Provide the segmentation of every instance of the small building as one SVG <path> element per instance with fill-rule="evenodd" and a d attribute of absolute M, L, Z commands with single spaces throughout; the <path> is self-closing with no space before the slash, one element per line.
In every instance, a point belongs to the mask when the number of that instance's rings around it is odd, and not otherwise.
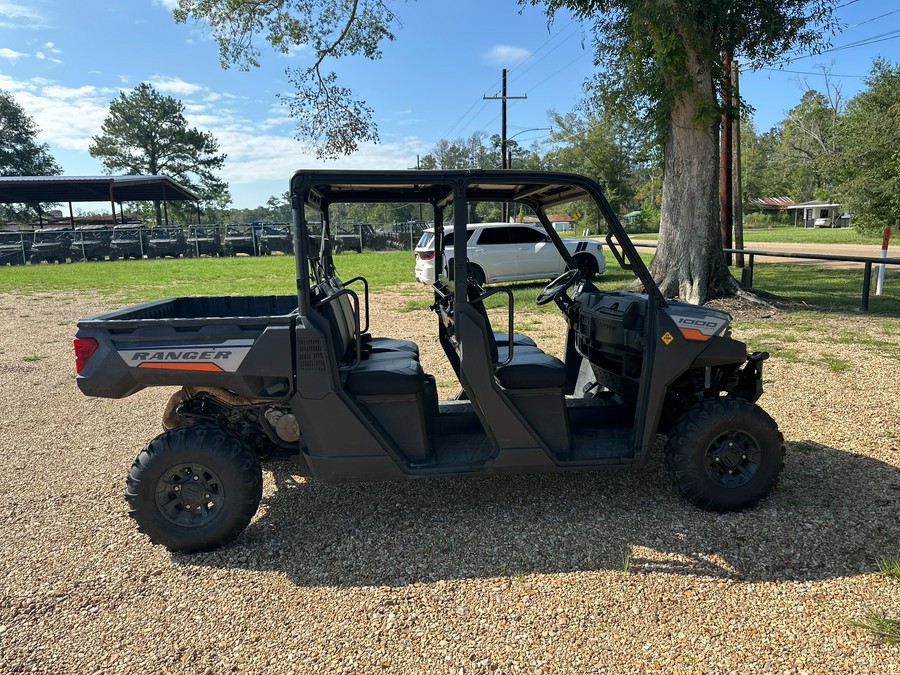
<path fill-rule="evenodd" d="M 792 211 L 794 216 L 794 225 L 802 227 L 827 227 L 831 228 L 850 227 L 850 214 L 844 211 L 841 204 L 818 200 L 805 202 L 786 206 L 786 210 Z"/>
<path fill-rule="evenodd" d="M 785 195 L 778 197 L 767 197 L 755 199 L 750 202 L 750 205 L 759 209 L 764 214 L 772 216 L 786 210 L 795 205 L 795 202 Z"/>

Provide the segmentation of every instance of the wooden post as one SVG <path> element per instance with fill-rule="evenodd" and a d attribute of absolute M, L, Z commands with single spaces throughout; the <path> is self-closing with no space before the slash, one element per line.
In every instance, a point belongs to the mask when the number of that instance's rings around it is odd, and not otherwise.
<path fill-rule="evenodd" d="M 735 112 L 733 141 L 734 184 L 733 207 L 733 221 L 734 249 L 744 249 L 743 230 L 742 193 L 741 155 L 740 112 L 740 105 L 738 75 L 738 61 L 732 61 L 731 75 L 733 103 Z M 735 255 L 735 267 L 744 268 L 744 257 L 741 252 Z"/>

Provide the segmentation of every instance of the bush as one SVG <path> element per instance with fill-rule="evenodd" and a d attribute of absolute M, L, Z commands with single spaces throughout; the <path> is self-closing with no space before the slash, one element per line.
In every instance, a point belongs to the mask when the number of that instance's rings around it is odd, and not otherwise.
<path fill-rule="evenodd" d="M 793 225 L 793 221 L 791 213 L 787 211 L 781 211 L 773 214 L 758 212 L 745 213 L 743 217 L 743 225 L 745 229 L 769 229 L 779 227 L 784 227 Z"/>

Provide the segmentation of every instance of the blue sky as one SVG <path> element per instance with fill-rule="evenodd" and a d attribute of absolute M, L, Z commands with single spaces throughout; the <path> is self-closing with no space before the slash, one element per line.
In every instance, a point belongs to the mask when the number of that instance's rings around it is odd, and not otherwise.
<path fill-rule="evenodd" d="M 190 124 L 213 133 L 228 156 L 222 175 L 229 182 L 234 206 L 253 207 L 286 190 L 290 173 L 299 168 L 324 165 L 293 138 L 294 124 L 275 96 L 290 91 L 284 69 L 308 64 L 309 55 L 301 49 L 288 57 L 266 50 L 261 67 L 247 72 L 220 68 L 217 47 L 201 24 L 177 25 L 172 18 L 173 0 L 0 0 L 0 89 L 10 92 L 41 129 L 41 137 L 68 175 L 100 175 L 103 167 L 86 152 L 92 136 L 98 134 L 110 101 L 144 81 L 185 103 Z M 513 0 L 393 1 L 400 23 L 395 26 L 396 42 L 384 45 L 382 60 L 351 59 L 334 66 L 345 83 L 374 108 L 382 142 L 363 146 L 357 154 L 325 165 L 353 168 L 406 168 L 415 166 L 416 156 L 427 154 L 439 139 L 467 136 L 476 131 L 500 133 L 500 102 L 482 99 L 499 93 L 501 68 L 508 68 L 508 95 L 528 97 L 508 103 L 508 133 L 524 143 L 547 136 L 548 110 L 568 111 L 580 100 L 582 82 L 594 72 L 589 37 L 582 25 L 560 15 L 551 27 L 538 7 L 521 7 Z M 858 92 L 876 54 L 897 62 L 900 33 L 900 0 L 845 0 L 837 15 L 847 26 L 846 32 L 833 38 L 834 52 L 790 62 L 783 71 L 742 72 L 741 93 L 756 110 L 755 125 L 762 132 L 779 122 L 800 99 L 803 81 L 815 89 L 825 87 L 818 66 L 829 66 L 845 101 Z"/>

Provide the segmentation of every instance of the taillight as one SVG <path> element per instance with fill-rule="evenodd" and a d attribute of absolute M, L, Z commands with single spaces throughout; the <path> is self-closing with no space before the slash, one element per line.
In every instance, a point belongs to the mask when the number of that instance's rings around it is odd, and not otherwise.
<path fill-rule="evenodd" d="M 76 371 L 79 375 L 87 363 L 99 346 L 97 340 L 93 338 L 75 338 L 73 343 L 76 360 Z"/>
<path fill-rule="evenodd" d="M 435 251 L 429 252 L 417 252 L 416 254 L 419 259 L 425 261 L 432 260 L 435 256 Z"/>

